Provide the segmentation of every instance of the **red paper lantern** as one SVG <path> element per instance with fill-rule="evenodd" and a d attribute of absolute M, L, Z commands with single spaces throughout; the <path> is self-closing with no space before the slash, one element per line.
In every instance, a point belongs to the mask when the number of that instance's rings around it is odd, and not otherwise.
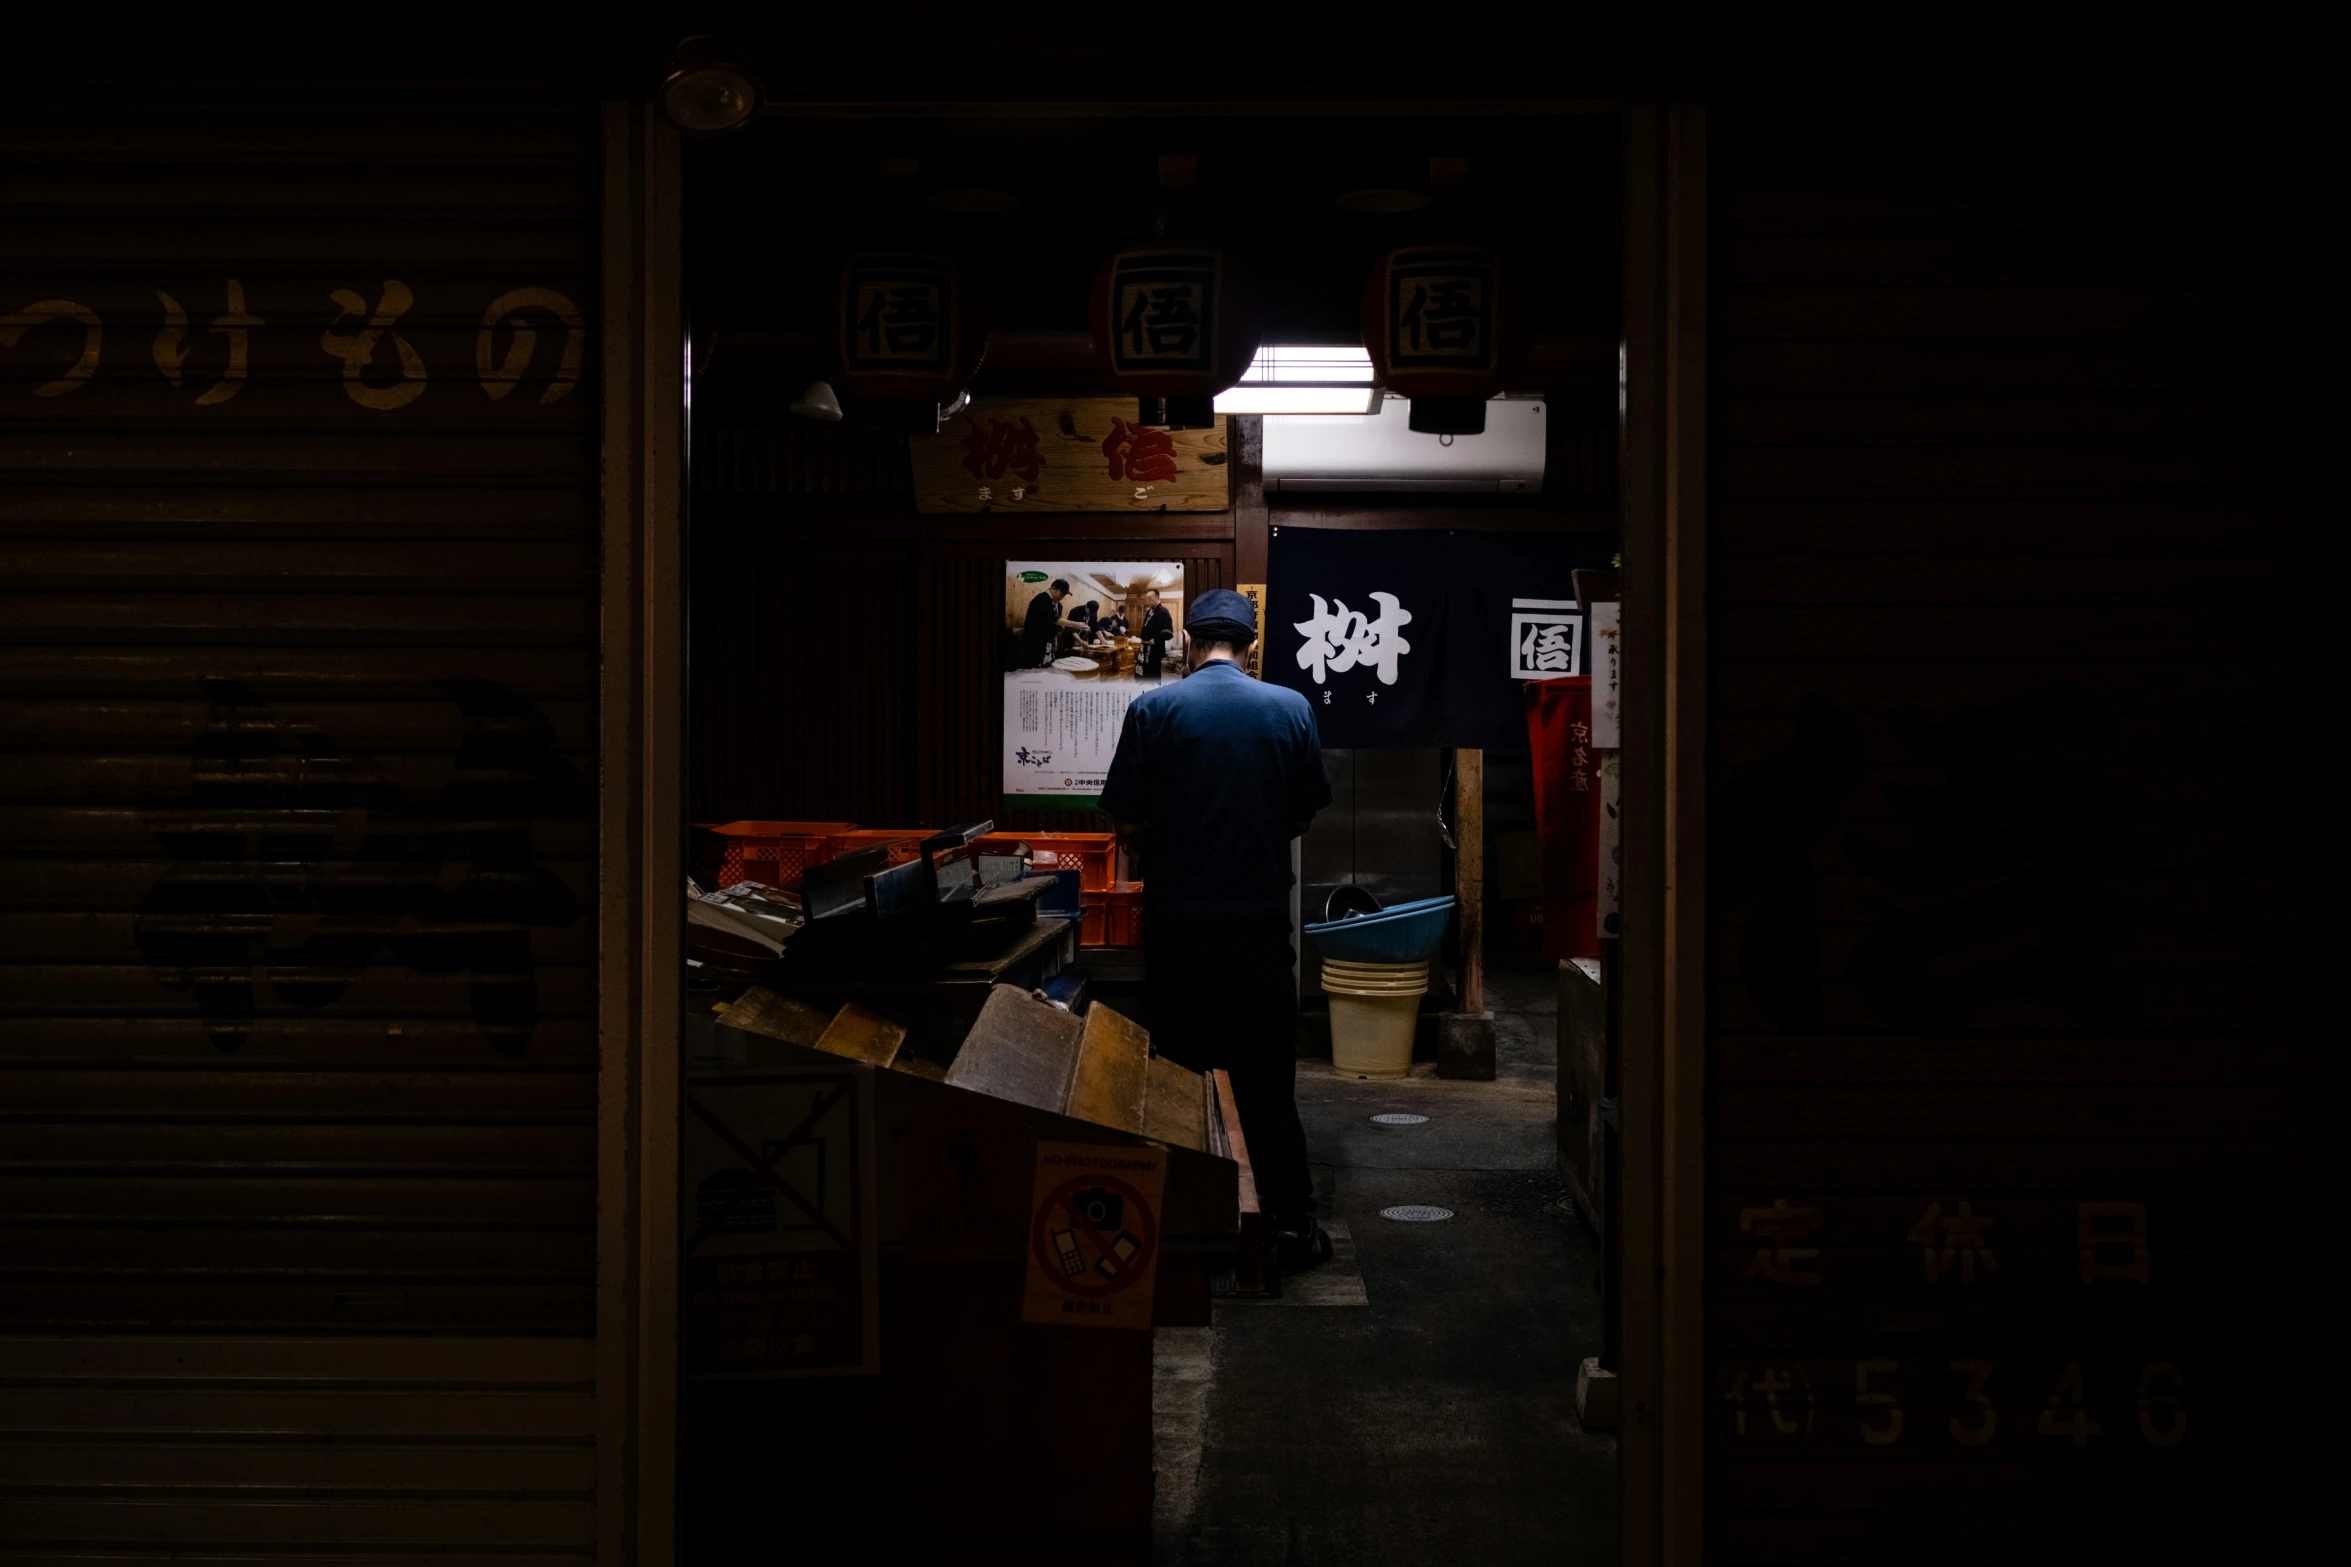
<path fill-rule="evenodd" d="M 1112 390 L 1146 402 L 1140 424 L 1203 428 L 1213 422 L 1213 398 L 1243 378 L 1258 348 L 1259 322 L 1254 289 L 1233 256 L 1217 250 L 1175 244 L 1121 250 L 1106 259 L 1093 286 L 1091 317 L 1096 359 Z"/>
<path fill-rule="evenodd" d="M 1506 379 L 1522 367 L 1533 337 L 1525 303 L 1515 292 L 1504 257 L 1496 250 L 1479 246 L 1430 244 L 1399 248 L 1382 257 L 1367 280 L 1361 309 L 1364 340 L 1378 378 L 1386 391 L 1410 400 L 1410 428 L 1425 433 L 1461 435 L 1485 431 L 1485 401 L 1505 390 Z"/>
<path fill-rule="evenodd" d="M 951 258 L 925 254 L 877 251 L 853 254 L 844 261 L 831 297 L 827 337 L 829 378 L 848 418 L 918 433 L 936 433 L 942 408 L 968 389 L 986 352 L 988 332 L 985 304 L 965 272 Z"/>

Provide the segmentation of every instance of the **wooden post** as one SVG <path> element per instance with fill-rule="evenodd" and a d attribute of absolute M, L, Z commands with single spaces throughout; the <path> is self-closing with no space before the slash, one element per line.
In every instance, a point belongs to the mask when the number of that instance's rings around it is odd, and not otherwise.
<path fill-rule="evenodd" d="M 1482 959 L 1484 876 L 1483 859 L 1484 823 L 1483 751 L 1467 749 L 1454 752 L 1454 790 L 1455 886 L 1460 944 L 1459 980 L 1456 1011 L 1439 1018 L 1438 1076 L 1481 1081 L 1495 1077 L 1495 1039 L 1493 1022 L 1486 1006 Z"/>
<path fill-rule="evenodd" d="M 668 1567 L 676 1561 L 678 1142 L 686 821 L 682 798 L 684 739 L 683 385 L 679 134 L 644 104 L 615 101 L 604 106 L 604 254 L 603 517 L 599 834 L 599 1026 L 596 1562 L 602 1567 Z"/>
<path fill-rule="evenodd" d="M 1262 415 L 1229 415 L 1227 448 L 1231 464 L 1231 510 L 1235 556 L 1234 582 L 1266 584 L 1271 519 L 1264 494 L 1262 472 L 1263 430 Z"/>
<path fill-rule="evenodd" d="M 1705 1259 L 1703 1134 L 1705 613 L 1706 123 L 1704 106 L 1636 101 L 1625 108 L 1626 245 L 1625 390 L 1621 480 L 1625 546 L 1621 596 L 1623 930 L 1614 975 L 1618 1009 L 1618 1164 L 1610 1178 L 1621 1297 L 1619 1547 L 1627 1567 L 1693 1567 L 1705 1557 L 1707 1404 L 1702 1282 Z"/>
<path fill-rule="evenodd" d="M 1482 750 L 1464 749 L 1455 751 L 1455 892 L 1458 902 L 1460 942 L 1459 1011 L 1475 1018 L 1487 1011 L 1483 972 L 1484 850 L 1484 787 Z"/>

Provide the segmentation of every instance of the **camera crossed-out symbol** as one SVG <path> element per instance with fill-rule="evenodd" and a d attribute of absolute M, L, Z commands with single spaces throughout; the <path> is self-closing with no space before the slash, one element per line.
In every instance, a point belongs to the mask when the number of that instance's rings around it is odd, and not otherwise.
<path fill-rule="evenodd" d="M 1147 1260 L 1153 1223 L 1145 1201 L 1122 1183 L 1098 1181 L 1087 1187 L 1073 1181 L 1051 1195 L 1039 1215 L 1037 1241 L 1040 1259 L 1051 1273 L 1057 1269 L 1064 1288 L 1095 1295 L 1114 1293 L 1133 1281 L 1137 1262 Z"/>

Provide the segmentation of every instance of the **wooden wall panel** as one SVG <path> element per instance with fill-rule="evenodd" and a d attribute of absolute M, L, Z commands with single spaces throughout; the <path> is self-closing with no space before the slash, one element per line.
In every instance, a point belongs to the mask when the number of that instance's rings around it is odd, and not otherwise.
<path fill-rule="evenodd" d="M 807 545 L 760 545 L 703 553 L 695 563 L 692 670 L 694 683 L 693 740 L 698 775 L 693 820 L 717 823 L 744 818 L 865 821 L 880 826 L 922 825 L 901 820 L 911 809 L 909 692 L 918 637 L 909 553 L 904 549 Z"/>
<path fill-rule="evenodd" d="M 0 961 L 0 1329 L 13 1331 L 579 1334 L 592 1332 L 598 543 L 597 169 L 593 118 L 579 109 L 61 109 L 16 99 L 0 128 L 8 222 L 0 242 L 0 724 Z"/>
<path fill-rule="evenodd" d="M 2320 1410 L 2258 1367 L 2261 1343 L 2319 1322 L 2304 1270 L 2321 1265 L 2312 1192 L 2331 1184 L 2348 1098 L 2336 995 L 2344 957 L 2322 728 L 2344 652 L 2340 536 L 2310 503 L 2292 412 L 2298 384 L 2258 359 L 2245 319 L 2262 270 L 2192 185 L 2136 188 L 2084 175 L 2067 131 L 1976 139 L 1891 120 L 1717 117 L 1710 703 L 1707 1291 L 1709 1560 L 2142 1559 L 2242 1555 L 2291 1512 Z"/>
<path fill-rule="evenodd" d="M 1001 788 L 1000 758 L 1002 711 L 1001 633 L 1004 559 L 1017 557 L 933 549 L 924 551 L 916 589 L 920 628 L 914 684 L 916 721 L 920 738 L 919 824 L 943 826 L 995 816 Z"/>
<path fill-rule="evenodd" d="M 1096 830 L 1107 826 L 1099 812 L 1013 810 L 1002 795 L 995 760 L 1002 719 L 1001 570 L 1005 559 L 1177 560 L 1193 593 L 1232 584 L 1231 516 L 912 517 L 907 500 L 885 493 L 846 502 L 813 491 L 803 500 L 778 476 L 754 503 L 697 489 L 691 807 L 695 819 L 853 820 L 876 826 L 943 826 L 982 818 L 1027 830 Z"/>
<path fill-rule="evenodd" d="M 711 428 L 702 439 L 693 478 L 694 489 L 702 494 L 904 495 L 912 499 L 906 438 L 884 431 L 794 420 L 783 425 L 729 424 Z"/>

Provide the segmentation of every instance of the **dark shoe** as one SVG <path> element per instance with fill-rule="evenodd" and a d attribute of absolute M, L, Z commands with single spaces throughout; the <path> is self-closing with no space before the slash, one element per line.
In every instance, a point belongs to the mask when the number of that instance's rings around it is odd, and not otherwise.
<path fill-rule="evenodd" d="M 1301 1220 L 1281 1225 L 1276 1232 L 1276 1249 L 1280 1268 L 1285 1272 L 1303 1272 L 1328 1262 L 1333 1255 L 1333 1244 L 1329 1235 L 1311 1216 Z"/>

